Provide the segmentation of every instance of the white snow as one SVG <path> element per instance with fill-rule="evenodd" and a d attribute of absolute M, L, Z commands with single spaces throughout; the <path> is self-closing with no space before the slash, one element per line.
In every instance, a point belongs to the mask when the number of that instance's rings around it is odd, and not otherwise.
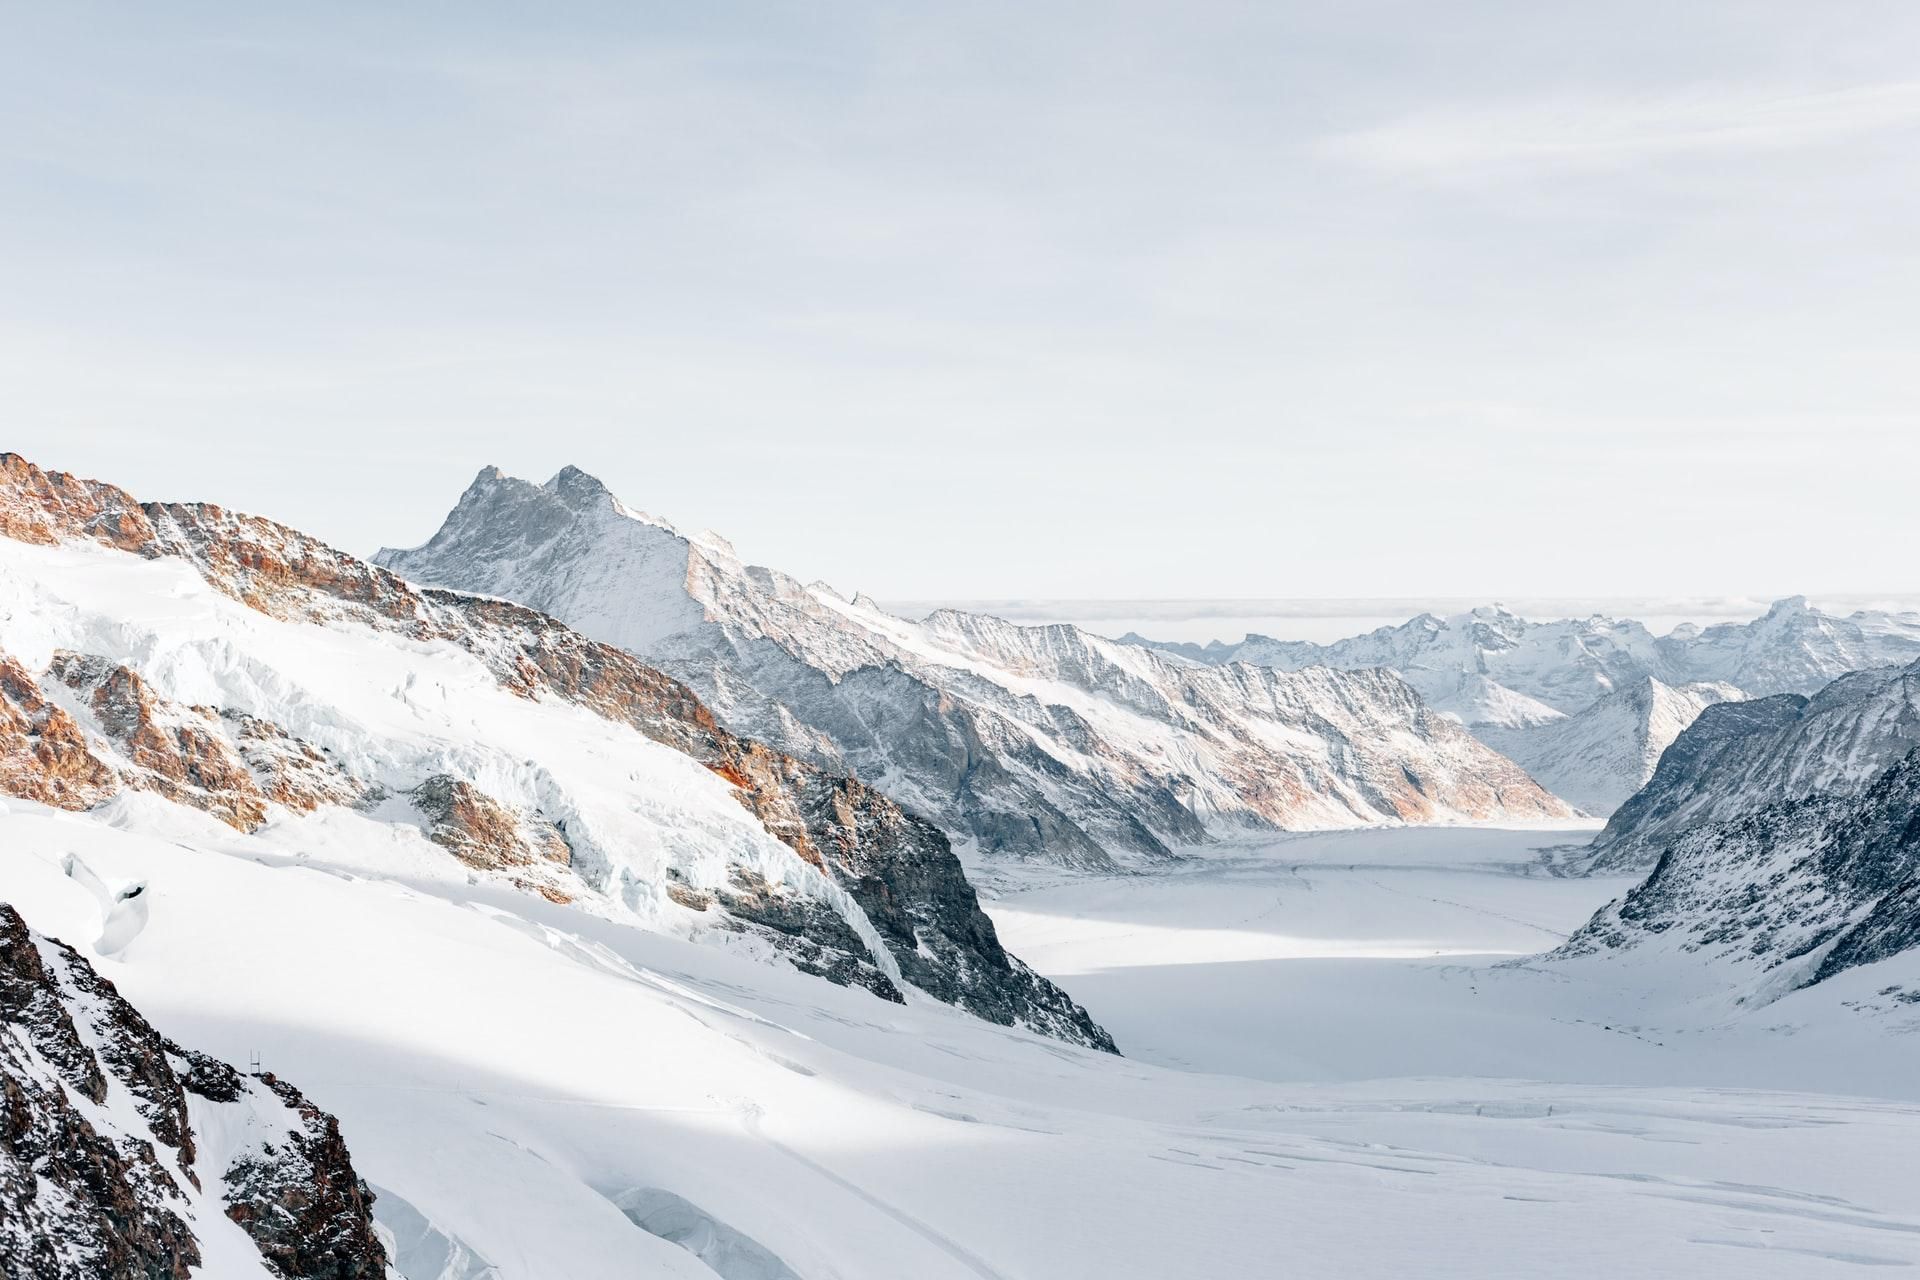
<path fill-rule="evenodd" d="M 881 968 L 896 971 L 870 922 L 840 887 L 766 832 L 721 779 L 685 755 L 571 703 L 515 697 L 476 658 L 447 642 L 423 642 L 357 625 L 323 626 L 268 617 L 216 591 L 183 559 L 147 560 L 87 543 L 43 547 L 0 538 L 0 648 L 37 670 L 62 647 L 133 665 L 161 695 L 179 703 L 214 705 L 267 719 L 313 744 L 358 780 L 399 794 L 442 772 L 468 779 L 498 801 L 567 821 L 575 873 L 610 904 L 657 928 L 699 931 L 699 917 L 672 904 L 665 892 L 669 868 L 696 889 L 721 886 L 734 865 L 833 904 L 869 943 Z M 398 798 L 372 818 L 336 809 L 301 818 L 279 813 L 268 833 L 287 826 L 289 843 L 314 826 L 355 827 L 351 857 L 405 860 L 422 873 L 464 879 L 465 870 L 413 829 L 418 816 Z M 218 846 L 235 834 L 206 816 L 138 793 L 120 796 L 105 810 L 138 829 L 160 822 Z M 708 929 L 709 940 L 733 944 L 733 935 Z"/>
<path fill-rule="evenodd" d="M 512 1278 L 728 1275 L 700 1258 L 813 1278 L 1522 1275 L 1802 1277 L 1920 1261 L 1920 1070 L 1896 1014 L 1866 1016 L 1822 1000 L 1771 1006 L 1767 1026 L 1626 1025 L 1627 994 L 1578 988 L 1546 971 L 1486 969 L 1486 960 L 1542 948 L 1619 886 L 1536 874 L 1541 832 L 1368 830 L 1237 847 L 1181 876 L 1082 880 L 994 904 L 1007 938 L 1089 1002 L 1133 1056 L 1121 1060 L 988 1025 L 916 996 L 904 1008 L 738 955 L 489 886 L 369 872 L 358 826 L 319 823 L 261 838 L 136 829 L 152 818 L 123 810 L 116 825 L 19 801 L 0 821 L 0 893 L 41 930 L 84 942 L 98 929 L 100 903 L 61 866 L 74 853 L 106 884 L 147 882 L 148 928 L 98 967 L 168 1035 L 237 1062 L 255 1053 L 339 1117 L 361 1172 L 395 1197 L 388 1229 L 408 1226 L 423 1258 L 479 1257 Z"/>

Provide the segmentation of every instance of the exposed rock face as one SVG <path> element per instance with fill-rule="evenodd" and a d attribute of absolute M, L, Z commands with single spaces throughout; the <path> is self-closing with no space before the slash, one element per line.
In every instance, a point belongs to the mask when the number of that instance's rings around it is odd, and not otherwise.
<path fill-rule="evenodd" d="M 200 808 L 243 832 L 257 828 L 266 818 L 266 798 L 248 768 L 220 733 L 218 714 L 203 708 L 179 708 L 156 696 L 144 680 L 131 669 L 93 656 L 63 652 L 56 654 L 49 673 L 81 696 L 106 736 L 126 762 L 120 773 L 125 784 L 162 794 L 174 802 Z"/>
<path fill-rule="evenodd" d="M 1828 792 L 1856 792 L 1920 742 L 1920 662 L 1908 666 L 1857 672 L 1833 682 L 1810 699 L 1790 694 L 1708 707 L 1667 749 L 1648 784 L 1615 813 L 1593 844 L 1596 870 L 1623 870 L 1651 866 L 1674 837 L 1691 827 L 1728 820 L 1772 801 Z"/>
<path fill-rule="evenodd" d="M 110 796 L 120 786 L 113 770 L 89 749 L 84 732 L 71 715 L 45 696 L 33 674 L 12 657 L 0 653 L 0 792 L 71 810 L 86 810 Z"/>
<path fill-rule="evenodd" d="M 817 845 L 886 940 L 907 979 L 933 995 L 1004 1026 L 1031 1017 L 1029 1010 L 1045 1010 L 1050 1021 L 1043 1029 L 1060 1038 L 1115 1052 L 1113 1040 L 1078 1007 L 1049 1000 L 1051 985 L 1005 951 L 943 835 L 856 780 L 809 773 L 800 780 L 801 804 Z M 991 980 L 963 983 L 955 979 L 977 963 L 992 966 Z"/>
<path fill-rule="evenodd" d="M 112 486 L 39 471 L 13 455 L 0 455 L 0 530 L 39 544 L 84 540 L 151 559 L 183 559 L 218 591 L 276 619 L 321 623 L 343 635 L 362 627 L 415 642 L 454 646 L 476 660 L 502 688 L 532 703 L 563 702 L 640 733 L 716 774 L 765 831 L 826 877 L 838 896 L 801 903 L 792 884 L 738 877 L 721 884 L 663 886 L 665 898 L 705 917 L 725 912 L 817 973 L 894 995 L 893 970 L 981 1014 L 1107 1048 L 1111 1044 L 1062 991 L 1016 966 L 987 928 L 951 850 L 937 830 L 874 795 L 862 803 L 893 818 L 848 835 L 814 797 L 853 783 L 728 731 L 687 686 L 614 647 L 596 642 L 527 607 L 443 590 L 418 590 L 396 576 L 269 521 L 209 506 L 139 503 Z M 124 678 L 75 660 L 76 692 L 112 688 L 105 700 L 130 732 L 112 737 L 115 753 L 136 739 L 158 753 L 158 765 L 121 768 L 126 786 L 152 774 L 174 786 L 169 794 L 241 825 L 269 802 L 294 809 L 378 799 L 380 785 L 414 792 L 440 842 L 476 868 L 494 868 L 523 888 L 560 900 L 587 889 L 624 894 L 634 886 L 606 883 L 610 861 L 591 830 L 576 830 L 564 807 L 507 805 L 466 777 L 435 779 L 371 777 L 343 766 L 284 728 L 234 707 L 204 711 L 167 705 L 130 670 Z M 916 901 L 927 881 L 919 869 L 893 883 L 886 868 L 893 857 L 945 863 L 938 880 L 950 890 L 945 902 Z M 886 956 L 862 940 L 867 905 L 912 923 L 883 933 Z M 11 749 L 0 735 L 0 759 L 34 758 L 32 742 Z M 543 774 L 537 784 L 566 800 L 562 784 Z M 182 725 L 216 738 L 181 735 Z"/>
<path fill-rule="evenodd" d="M 572 853 L 559 829 L 537 815 L 515 813 L 469 783 L 446 775 L 435 775 L 410 793 L 416 805 L 430 821 L 429 837 L 472 867 L 487 869 L 554 863 L 566 866 Z"/>
<path fill-rule="evenodd" d="M 1221 829 L 1570 816 L 1571 810 L 1450 722 L 1428 714 L 1401 680 L 1387 673 L 1285 672 L 1242 667 L 1213 670 L 1065 627 L 1018 628 L 995 619 L 942 611 L 917 625 L 762 567 L 744 565 L 711 534 L 691 538 L 621 505 L 598 481 L 571 467 L 538 486 L 484 469 L 428 545 L 411 551 L 383 551 L 379 560 L 417 580 L 524 600 L 590 635 L 656 662 L 689 683 L 729 727 L 834 772 L 878 780 L 886 793 L 982 850 L 1105 870 L 1120 862 L 1155 863 Z"/>
<path fill-rule="evenodd" d="M 408 794 L 427 822 L 427 837 L 470 867 L 485 871 L 506 871 L 515 885 L 561 904 L 573 900 L 566 880 L 540 872 L 570 864 L 573 853 L 560 829 L 541 815 L 513 810 L 464 780 L 442 774 L 431 777 Z"/>
<path fill-rule="evenodd" d="M 222 1175 L 228 1216 L 246 1230 L 273 1268 L 282 1276 L 344 1280 L 385 1275 L 385 1253 L 372 1228 L 373 1194 L 354 1171 L 335 1117 L 315 1107 L 292 1085 L 267 1072 L 258 1081 L 296 1118 L 281 1137 L 242 1153 Z"/>
<path fill-rule="evenodd" d="M 1728 966 L 1734 981 L 1752 993 L 1779 992 L 1816 983 L 1920 945 L 1920 753 L 1908 753 L 1863 788 L 1758 804 L 1721 820 L 1696 824 L 1670 838 L 1648 878 L 1571 937 L 1556 955 L 1572 957 L 1612 951 L 1678 950 L 1697 962 Z"/>
<path fill-rule="evenodd" d="M 180 705 L 159 696 L 136 671 L 98 656 L 62 651 L 55 654 L 42 683 L 18 660 L 0 653 L 0 792 L 76 810 L 88 809 L 126 788 L 149 791 L 210 814 L 241 831 L 255 830 L 267 819 L 269 802 L 306 813 L 325 804 L 358 805 L 373 797 L 368 787 L 344 773 L 321 753 L 273 723 L 243 713 Z M 48 689 L 70 691 L 83 722 L 51 699 Z"/>
<path fill-rule="evenodd" d="M 355 1172 L 334 1121 L 284 1082 L 252 1079 L 164 1038 L 69 946 L 33 934 L 11 907 L 0 903 L 0 1104 L 0 1272 L 43 1280 L 183 1280 L 202 1261 L 197 1233 L 209 1211 L 226 1213 L 252 1235 L 272 1273 L 294 1280 L 373 1280 L 385 1276 L 387 1259 L 373 1231 L 370 1196 Z M 195 1143 L 188 1096 L 234 1118 L 222 1122 L 227 1131 L 269 1135 L 256 1146 L 244 1142 L 224 1168 L 208 1168 Z"/>
<path fill-rule="evenodd" d="M 297 813 L 307 813 L 328 805 L 356 807 L 379 798 L 378 789 L 349 775 L 322 752 L 272 722 L 232 709 L 223 709 L 219 713 L 234 749 L 250 771 L 265 799 Z"/>

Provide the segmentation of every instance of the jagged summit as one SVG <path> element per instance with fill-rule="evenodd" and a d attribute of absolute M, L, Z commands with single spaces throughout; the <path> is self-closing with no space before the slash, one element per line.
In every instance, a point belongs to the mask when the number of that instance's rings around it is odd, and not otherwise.
<path fill-rule="evenodd" d="M 992 1020 L 1107 1049 L 1112 1042 L 1066 995 L 1003 951 L 945 835 L 844 772 L 831 773 L 730 733 L 681 682 L 520 604 L 413 587 L 395 574 L 333 550 L 287 527 L 211 507 L 136 503 L 124 490 L 11 461 L 0 472 L 0 692 L 0 790 L 75 812 L 150 799 L 251 836 L 302 815 L 363 828 L 366 840 L 412 852 L 423 875 L 459 876 L 664 932 L 787 959 L 795 968 L 898 1001 L 905 983 Z M 566 529 L 577 517 L 545 487 L 504 480 L 470 488 L 457 513 L 467 530 L 492 530 L 486 516 L 504 509 Z M 660 529 L 596 505 L 587 517 L 671 541 Z M 507 558 L 535 537 L 524 522 L 491 546 Z"/>
<path fill-rule="evenodd" d="M 889 616 L 865 596 L 851 601 L 641 520 L 571 509 L 531 485 L 478 507 L 464 500 L 423 548 L 380 552 L 379 561 L 412 579 L 520 600 L 659 664 L 689 682 L 727 723 L 827 767 L 881 780 L 889 792 L 977 849 L 1092 867 L 1156 860 L 1236 826 L 1340 826 L 1381 822 L 1551 819 L 1571 812 L 1511 765 L 1426 709 L 1398 677 L 1376 673 L 1285 673 L 1252 666 L 1209 672 L 1152 650 L 1100 639 L 1069 625 L 1021 627 L 990 617 L 944 609 L 917 623 Z"/>
<path fill-rule="evenodd" d="M 1776 600 L 1764 615 L 1746 622 L 1680 627 L 1658 637 L 1637 621 L 1598 616 L 1533 623 L 1494 603 L 1443 619 L 1430 614 L 1329 644 L 1281 641 L 1253 635 L 1236 645 L 1163 645 L 1191 660 L 1213 664 L 1249 662 L 1292 671 L 1319 664 L 1350 670 L 1384 665 L 1404 675 L 1431 705 L 1457 718 L 1482 740 L 1523 763 L 1554 790 L 1598 815 L 1623 798 L 1622 784 L 1637 773 L 1643 753 L 1657 753 L 1684 724 L 1673 717 L 1731 696 L 1810 695 L 1846 672 L 1920 658 L 1920 616 L 1862 611 L 1844 618 L 1822 613 L 1801 595 Z M 1638 714 L 1606 700 L 1629 688 L 1637 691 Z M 1658 690 L 1689 692 L 1650 710 Z M 1611 731 L 1624 735 L 1610 745 L 1593 736 Z M 1594 709 L 1579 727 L 1559 723 Z"/>
<path fill-rule="evenodd" d="M 583 511 L 603 508 L 644 519 L 652 519 L 623 507 L 609 488 L 600 480 L 576 465 L 565 465 L 540 487 L 574 509 Z"/>

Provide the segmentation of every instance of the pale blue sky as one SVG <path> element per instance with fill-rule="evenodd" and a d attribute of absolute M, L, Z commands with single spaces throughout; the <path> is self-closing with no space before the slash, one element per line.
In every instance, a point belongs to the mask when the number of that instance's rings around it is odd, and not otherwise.
<path fill-rule="evenodd" d="M 420 541 L 482 463 L 541 479 L 569 461 L 597 473 L 634 505 L 728 534 L 747 556 L 884 597 L 1807 594 L 1908 590 L 1920 415 L 1920 7 L 1907 2 L 1403 3 L 1084 5 L 89 5 L 0 3 L 0 445 L 161 498 L 207 498 L 276 515 L 357 551 Z"/>

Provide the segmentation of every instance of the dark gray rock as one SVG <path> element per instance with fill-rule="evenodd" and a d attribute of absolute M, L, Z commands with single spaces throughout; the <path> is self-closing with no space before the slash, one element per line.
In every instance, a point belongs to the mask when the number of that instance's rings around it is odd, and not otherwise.
<path fill-rule="evenodd" d="M 335 1120 L 282 1080 L 250 1077 L 164 1037 L 70 946 L 32 933 L 11 905 L 0 904 L 0 1035 L 0 1274 L 49 1280 L 184 1280 L 201 1260 L 191 1204 L 181 1184 L 219 1187 L 225 1212 L 252 1237 L 271 1269 L 290 1280 L 382 1280 L 388 1261 L 373 1228 L 371 1195 L 355 1171 Z M 217 1106 L 245 1110 L 235 1128 L 265 1135 L 222 1170 L 201 1168 L 186 1102 L 189 1091 Z M 102 1131 L 76 1106 L 68 1090 L 101 1104 L 115 1086 L 129 1091 L 140 1121 L 119 1132 Z M 298 1119 L 290 1129 L 283 1120 L 289 1109 Z M 39 1057 L 22 1052 L 23 1040 Z"/>

